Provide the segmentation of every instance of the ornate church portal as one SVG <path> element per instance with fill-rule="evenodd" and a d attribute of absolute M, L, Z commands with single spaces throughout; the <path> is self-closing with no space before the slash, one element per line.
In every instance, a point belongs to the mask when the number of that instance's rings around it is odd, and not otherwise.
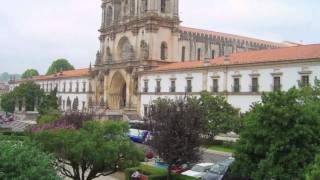
<path fill-rule="evenodd" d="M 108 94 L 109 98 L 108 97 L 109 108 L 115 110 L 122 109 L 126 107 L 127 103 L 127 84 L 124 77 L 123 77 L 121 73 L 117 72 L 116 72 L 113 77 L 111 81 L 109 90 Z"/>

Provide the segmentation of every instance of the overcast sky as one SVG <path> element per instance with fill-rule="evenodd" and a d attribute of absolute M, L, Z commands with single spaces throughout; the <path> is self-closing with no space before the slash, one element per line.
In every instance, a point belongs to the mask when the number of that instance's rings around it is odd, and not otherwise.
<path fill-rule="evenodd" d="M 94 62 L 96 52 L 99 46 L 97 29 L 99 28 L 101 16 L 100 0 L 0 0 L 1 4 L 0 9 L 0 72 L 20 73 L 28 68 L 35 68 L 41 73 L 45 72 L 52 61 L 58 58 L 67 58 L 77 68 L 88 67 L 90 61 Z M 189 26 L 223 32 L 236 34 L 280 42 L 285 40 L 297 42 L 302 42 L 306 44 L 313 43 L 320 43 L 320 23 L 318 22 L 320 18 L 320 0 L 195 0 L 180 0 L 180 16 L 184 26 Z"/>

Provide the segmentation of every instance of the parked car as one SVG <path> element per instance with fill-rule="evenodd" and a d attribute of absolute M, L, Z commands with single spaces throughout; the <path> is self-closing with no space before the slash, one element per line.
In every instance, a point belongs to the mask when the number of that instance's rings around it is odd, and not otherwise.
<path fill-rule="evenodd" d="M 211 163 L 202 163 L 194 165 L 191 169 L 180 174 L 193 177 L 197 178 L 201 178 L 205 173 L 209 171 L 209 169 L 215 164 Z"/>
<path fill-rule="evenodd" d="M 149 137 L 149 131 L 136 129 L 129 129 L 129 133 L 128 135 L 130 139 L 134 142 L 139 143 L 143 143 L 147 141 Z"/>
<path fill-rule="evenodd" d="M 206 180 L 223 180 L 226 175 L 228 171 L 230 166 L 234 161 L 235 159 L 232 157 L 229 158 L 225 160 L 220 161 L 216 163 L 203 175 L 201 179 Z"/>

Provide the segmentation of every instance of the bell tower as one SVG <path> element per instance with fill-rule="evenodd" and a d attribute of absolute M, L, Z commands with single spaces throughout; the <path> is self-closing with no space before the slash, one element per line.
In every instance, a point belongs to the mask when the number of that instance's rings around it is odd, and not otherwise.
<path fill-rule="evenodd" d="M 180 20 L 179 15 L 179 0 L 102 0 L 102 19 L 99 38 L 100 42 L 100 49 L 97 54 L 93 76 L 95 80 L 96 89 L 104 89 L 102 93 L 98 93 L 102 91 L 95 91 L 95 100 L 105 99 L 112 109 L 122 108 L 116 105 L 125 102 L 124 107 L 131 108 L 136 108 L 138 97 L 138 90 L 136 73 L 138 68 L 142 68 L 147 69 L 162 64 L 178 61 L 179 39 L 180 36 L 179 31 Z M 114 74 L 117 79 L 122 79 L 121 87 L 114 87 Z M 125 101 L 120 99 L 122 94 L 126 94 Z M 124 86 L 127 90 L 122 90 Z"/>

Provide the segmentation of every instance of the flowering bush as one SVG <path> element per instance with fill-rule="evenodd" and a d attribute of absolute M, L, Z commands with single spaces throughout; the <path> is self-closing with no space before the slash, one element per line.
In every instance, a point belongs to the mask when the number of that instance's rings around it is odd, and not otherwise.
<path fill-rule="evenodd" d="M 91 121 L 93 120 L 93 115 L 91 114 L 77 112 L 73 112 L 71 113 L 65 114 L 63 117 L 56 121 L 43 124 L 37 125 L 31 128 L 32 133 L 33 132 L 36 132 L 53 129 L 79 129 L 83 126 L 84 122 Z"/>

